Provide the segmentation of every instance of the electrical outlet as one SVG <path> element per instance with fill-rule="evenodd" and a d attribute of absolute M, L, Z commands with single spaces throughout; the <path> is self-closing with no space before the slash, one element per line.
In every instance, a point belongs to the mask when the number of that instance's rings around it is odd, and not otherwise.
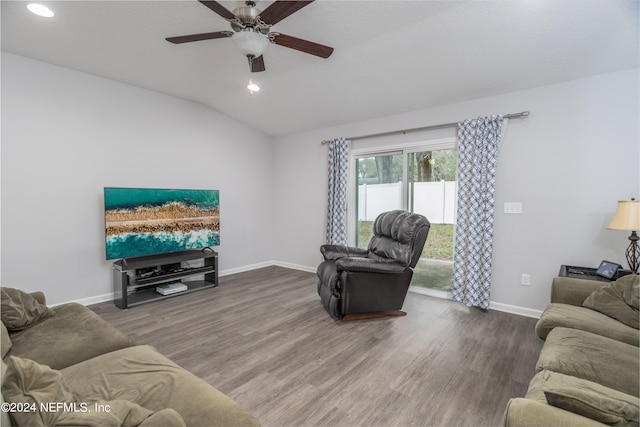
<path fill-rule="evenodd" d="M 507 214 L 522 214 L 522 203 L 520 202 L 505 202 L 504 205 L 504 213 Z"/>
<path fill-rule="evenodd" d="M 522 274 L 521 279 L 521 285 L 526 286 L 530 286 L 530 275 L 528 274 Z"/>

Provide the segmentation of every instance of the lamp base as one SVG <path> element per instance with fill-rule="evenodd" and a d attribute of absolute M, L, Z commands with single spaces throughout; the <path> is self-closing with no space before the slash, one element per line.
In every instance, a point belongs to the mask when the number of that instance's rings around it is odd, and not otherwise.
<path fill-rule="evenodd" d="M 638 245 L 638 240 L 640 239 L 635 231 L 633 231 L 629 237 L 630 243 L 625 253 L 630 269 L 634 274 L 638 274 L 639 265 L 640 261 L 640 248 Z"/>

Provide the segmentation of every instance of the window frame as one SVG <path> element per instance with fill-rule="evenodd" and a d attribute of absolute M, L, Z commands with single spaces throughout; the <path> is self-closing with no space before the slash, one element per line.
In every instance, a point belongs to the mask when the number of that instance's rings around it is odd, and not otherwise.
<path fill-rule="evenodd" d="M 425 140 L 409 143 L 401 143 L 392 145 L 364 147 L 352 149 L 349 154 L 349 169 L 347 199 L 347 233 L 348 241 L 350 246 L 355 246 L 357 230 L 357 174 L 356 163 L 357 159 L 362 158 L 388 155 L 403 154 L 402 199 L 402 203 L 403 209 L 408 209 L 408 166 L 407 161 L 409 153 L 458 148 L 457 137 L 448 137 L 429 140 Z"/>

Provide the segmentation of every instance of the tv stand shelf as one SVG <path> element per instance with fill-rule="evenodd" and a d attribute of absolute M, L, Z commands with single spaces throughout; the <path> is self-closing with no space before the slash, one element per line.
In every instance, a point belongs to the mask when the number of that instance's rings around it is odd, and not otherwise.
<path fill-rule="evenodd" d="M 171 253 L 123 259 L 113 262 L 113 278 L 114 304 L 119 308 L 124 309 L 141 304 L 218 286 L 218 253 L 210 249 L 196 249 Z M 187 290 L 167 295 L 156 292 L 156 287 L 165 284 L 174 284 L 179 283 L 187 286 Z M 192 262 L 197 262 L 203 265 L 193 267 L 188 264 Z M 197 276 L 204 276 L 198 280 Z"/>

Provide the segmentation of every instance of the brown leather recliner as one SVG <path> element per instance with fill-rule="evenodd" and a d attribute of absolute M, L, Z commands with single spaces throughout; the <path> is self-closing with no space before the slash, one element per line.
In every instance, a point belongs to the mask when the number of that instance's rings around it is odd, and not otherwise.
<path fill-rule="evenodd" d="M 317 273 L 319 278 L 318 289 L 322 304 L 331 316 L 339 321 L 345 318 L 376 317 L 383 315 L 402 315 L 407 313 L 400 312 L 413 274 L 413 270 L 422 252 L 430 227 L 429 221 L 422 215 L 399 210 L 379 214 L 373 225 L 373 235 L 367 249 L 335 245 L 322 245 L 320 250 L 325 260 L 318 266 Z"/>

